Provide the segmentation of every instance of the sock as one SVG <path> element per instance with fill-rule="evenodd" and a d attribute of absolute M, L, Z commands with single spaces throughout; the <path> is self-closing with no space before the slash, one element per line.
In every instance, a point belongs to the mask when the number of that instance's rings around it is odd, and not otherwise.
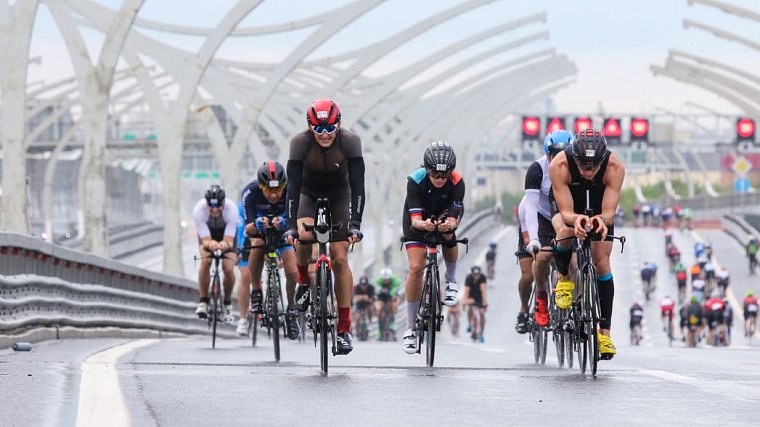
<path fill-rule="evenodd" d="M 445 279 L 446 281 L 451 282 L 456 282 L 456 269 L 457 263 L 455 262 L 451 262 L 445 261 L 446 268 Z"/>
<path fill-rule="evenodd" d="M 309 284 L 311 283 L 311 279 L 308 270 L 308 265 L 305 266 L 297 265 L 298 275 L 298 280 L 297 278 L 298 283 L 304 285 Z"/>
<path fill-rule="evenodd" d="M 416 328 L 415 324 L 416 316 L 420 303 L 419 301 L 406 301 L 407 319 L 407 329 L 414 329 Z"/>
<path fill-rule="evenodd" d="M 231 304 L 231 300 L 226 300 L 223 302 L 224 306 L 232 305 Z"/>
<path fill-rule="evenodd" d="M 338 333 L 345 332 L 350 332 L 351 322 L 350 311 L 350 307 L 344 307 L 346 308 L 339 307 L 338 310 L 338 318 L 339 316 L 337 330 Z"/>
<path fill-rule="evenodd" d="M 599 325 L 600 329 L 610 329 L 611 325 L 612 310 L 614 297 L 614 281 L 611 273 L 609 273 L 597 277 L 600 305 L 601 317 L 605 320 L 600 320 Z"/>
<path fill-rule="evenodd" d="M 206 304 L 210 303 L 210 301 L 209 297 L 200 297 L 200 302 L 203 303 L 208 303 Z"/>
<path fill-rule="evenodd" d="M 569 265 L 572 256 L 572 252 L 570 248 L 564 248 L 556 245 L 555 262 L 557 267 L 557 271 L 563 276 L 568 276 L 569 272 Z"/>

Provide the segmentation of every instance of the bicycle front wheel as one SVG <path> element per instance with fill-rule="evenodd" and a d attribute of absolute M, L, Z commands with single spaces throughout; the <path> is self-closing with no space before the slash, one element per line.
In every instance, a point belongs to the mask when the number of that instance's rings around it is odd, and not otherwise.
<path fill-rule="evenodd" d="M 591 372 L 593 376 L 596 376 L 598 365 L 598 361 L 600 360 L 598 334 L 598 323 L 600 319 L 600 310 L 596 274 L 592 268 L 587 276 L 587 288 L 589 297 L 590 319 L 590 336 L 588 341 L 589 343 L 589 356 L 591 364 Z"/>
<path fill-rule="evenodd" d="M 428 367 L 434 367 L 436 332 L 438 319 L 439 311 L 438 313 L 439 305 L 438 279 L 435 274 L 430 274 L 427 279 L 427 285 L 429 290 L 427 303 L 428 307 L 427 332 L 426 361 Z"/>
<path fill-rule="evenodd" d="M 317 284 L 319 299 L 319 309 L 317 321 L 319 326 L 321 372 L 326 375 L 328 372 L 328 320 L 329 313 L 328 306 L 329 296 L 327 291 L 328 283 L 328 269 L 326 263 L 321 263 L 319 269 Z"/>
<path fill-rule="evenodd" d="M 219 316 L 220 304 L 220 300 L 219 291 L 220 287 L 218 275 L 213 278 L 212 292 L 213 296 L 212 303 L 212 348 L 215 348 L 215 345 L 217 333 L 217 325 Z"/>
<path fill-rule="evenodd" d="M 273 344 L 275 361 L 280 362 L 280 322 L 279 301 L 280 295 L 279 282 L 276 277 L 270 276 L 269 291 L 271 295 L 270 326 L 273 332 Z M 277 273 L 269 273 L 273 275 Z"/>

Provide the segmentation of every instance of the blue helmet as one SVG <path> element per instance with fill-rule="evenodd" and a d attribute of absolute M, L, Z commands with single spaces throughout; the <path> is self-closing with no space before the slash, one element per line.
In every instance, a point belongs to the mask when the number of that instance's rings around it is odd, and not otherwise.
<path fill-rule="evenodd" d="M 556 130 L 545 135 L 544 144 L 544 150 L 547 155 L 552 157 L 572 144 L 574 138 L 572 134 L 565 130 Z"/>

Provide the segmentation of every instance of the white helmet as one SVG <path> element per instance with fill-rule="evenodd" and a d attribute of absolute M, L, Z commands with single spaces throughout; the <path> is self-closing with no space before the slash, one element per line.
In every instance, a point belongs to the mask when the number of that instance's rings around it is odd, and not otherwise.
<path fill-rule="evenodd" d="M 390 280 L 392 277 L 393 276 L 392 271 L 390 268 L 386 267 L 380 270 L 380 278 L 383 280 Z"/>

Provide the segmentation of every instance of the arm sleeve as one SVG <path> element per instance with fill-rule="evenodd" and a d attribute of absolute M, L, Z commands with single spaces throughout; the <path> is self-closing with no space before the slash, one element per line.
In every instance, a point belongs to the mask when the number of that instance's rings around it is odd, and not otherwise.
<path fill-rule="evenodd" d="M 365 188 L 364 184 L 365 166 L 363 157 L 354 157 L 348 159 L 348 171 L 349 183 L 351 190 L 351 209 L 349 225 L 356 228 L 360 228 L 365 202 Z"/>
<path fill-rule="evenodd" d="M 202 239 L 210 236 L 210 230 L 207 223 L 208 217 L 208 212 L 204 207 L 202 203 L 197 203 L 193 210 L 193 219 L 195 223 L 198 233 L 199 238 Z"/>
<path fill-rule="evenodd" d="M 299 160 L 289 160 L 287 164 L 287 172 L 288 180 L 286 205 L 287 219 L 288 217 L 287 228 L 290 229 L 297 229 L 296 217 L 297 215 L 299 204 L 303 173 L 303 161 Z"/>
<path fill-rule="evenodd" d="M 452 193 L 452 202 L 448 209 L 447 216 L 456 218 L 457 220 L 461 220 L 464 212 L 464 208 L 463 203 L 465 192 L 465 184 L 462 178 L 453 188 Z"/>
<path fill-rule="evenodd" d="M 406 197 L 408 208 L 408 213 L 411 217 L 413 221 L 416 217 L 421 218 L 423 211 L 421 203 L 419 196 L 417 184 L 409 177 L 407 180 L 407 193 Z"/>
<path fill-rule="evenodd" d="M 530 240 L 538 240 L 538 206 L 540 193 L 526 190 L 525 195 L 525 223 Z"/>

